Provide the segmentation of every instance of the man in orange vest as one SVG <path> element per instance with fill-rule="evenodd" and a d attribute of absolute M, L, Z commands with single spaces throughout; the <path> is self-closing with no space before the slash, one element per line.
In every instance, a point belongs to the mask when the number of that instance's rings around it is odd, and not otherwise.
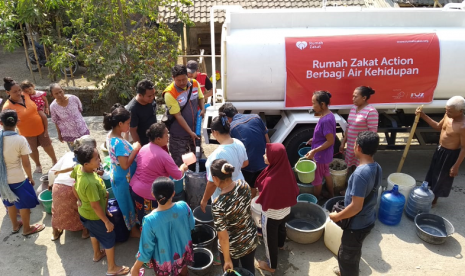
<path fill-rule="evenodd" d="M 197 80 L 199 83 L 201 87 L 202 93 L 203 93 L 205 98 L 205 102 L 208 102 L 208 98 L 213 95 L 212 89 L 213 87 L 212 83 L 208 77 L 207 74 L 199 72 L 199 68 L 198 63 L 194 60 L 189 60 L 186 65 L 188 74 L 188 78 L 192 78 Z"/>

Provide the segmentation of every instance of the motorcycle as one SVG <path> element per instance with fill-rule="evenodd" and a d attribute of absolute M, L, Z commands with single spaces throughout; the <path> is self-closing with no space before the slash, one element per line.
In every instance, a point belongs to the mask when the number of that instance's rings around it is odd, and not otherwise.
<path fill-rule="evenodd" d="M 46 61 L 47 63 L 44 46 L 38 43 L 39 42 L 34 42 L 35 47 L 39 62 L 36 61 L 35 55 L 33 50 L 28 51 L 28 57 L 31 65 L 31 69 L 34 73 L 39 71 L 39 67 L 46 67 Z M 71 72 L 75 74 L 79 67 L 79 64 L 77 59 L 76 56 L 71 53 L 67 53 L 70 58 L 71 58 L 72 61 L 71 70 L 69 66 L 65 68 L 60 68 L 61 73 L 64 75 L 66 74 L 69 77 L 71 77 Z M 26 65 L 29 70 L 29 64 L 26 59 Z"/>

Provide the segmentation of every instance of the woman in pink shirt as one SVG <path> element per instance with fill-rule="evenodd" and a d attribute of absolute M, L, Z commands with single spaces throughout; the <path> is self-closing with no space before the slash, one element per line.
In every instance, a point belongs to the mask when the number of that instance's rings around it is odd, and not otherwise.
<path fill-rule="evenodd" d="M 151 212 L 152 210 L 157 208 L 158 204 L 152 193 L 152 183 L 159 177 L 168 177 L 170 176 L 175 179 L 181 179 L 184 172 L 188 169 L 187 165 L 183 164 L 178 168 L 173 159 L 163 148 L 167 146 L 168 142 L 168 130 L 163 123 L 156 123 L 151 125 L 147 132 L 150 143 L 141 148 L 137 157 L 137 168 L 135 173 L 131 180 L 130 185 L 132 189 L 131 192 L 132 197 L 135 203 L 136 211 L 139 222 L 142 222 L 143 217 Z"/>

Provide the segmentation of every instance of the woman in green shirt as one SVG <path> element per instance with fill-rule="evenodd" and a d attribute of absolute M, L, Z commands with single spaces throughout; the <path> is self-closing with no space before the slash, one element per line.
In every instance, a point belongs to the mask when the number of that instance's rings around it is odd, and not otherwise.
<path fill-rule="evenodd" d="M 80 165 L 77 165 L 72 172 L 71 177 L 76 179 L 75 185 L 75 189 L 82 203 L 78 210 L 83 225 L 89 230 L 94 254 L 93 258 L 94 262 L 100 261 L 103 257 L 107 256 L 108 269 L 106 275 L 125 275 L 129 273 L 129 268 L 125 266 L 117 266 L 115 263 L 115 233 L 113 232 L 114 226 L 107 217 L 107 210 L 108 194 L 105 189 L 105 186 L 99 176 L 94 171 L 100 166 L 100 159 L 97 149 L 89 145 L 85 145 L 78 148 L 75 152 L 78 161 Z M 104 249 L 100 251 L 100 242 Z"/>

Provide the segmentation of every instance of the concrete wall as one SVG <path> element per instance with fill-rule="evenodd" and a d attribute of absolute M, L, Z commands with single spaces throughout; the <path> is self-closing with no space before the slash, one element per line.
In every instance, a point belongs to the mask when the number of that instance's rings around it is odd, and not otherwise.
<path fill-rule="evenodd" d="M 83 107 L 83 116 L 102 116 L 104 112 L 109 112 L 110 108 L 114 103 L 119 102 L 118 98 L 110 96 L 98 99 L 100 90 L 95 88 L 64 87 L 65 94 L 71 94 L 77 96 L 81 100 Z M 0 86 L 0 98 L 4 101 L 0 104 L 2 107 L 8 96 L 2 86 Z M 50 105 L 54 99 L 48 92 L 47 97 Z M 47 91 L 48 87 L 41 87 L 37 86 L 35 90 L 40 90 Z"/>

